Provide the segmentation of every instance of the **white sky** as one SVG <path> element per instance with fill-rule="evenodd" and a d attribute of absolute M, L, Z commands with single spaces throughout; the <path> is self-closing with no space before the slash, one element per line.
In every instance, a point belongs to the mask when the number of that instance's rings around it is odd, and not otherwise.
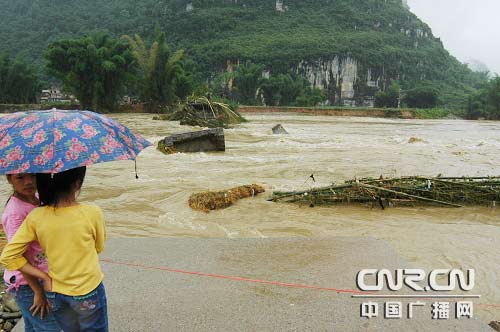
<path fill-rule="evenodd" d="M 430 26 L 435 36 L 440 37 L 446 49 L 454 56 L 463 62 L 468 62 L 472 59 L 478 60 L 486 64 L 490 71 L 500 74 L 500 21 L 499 17 L 500 11 L 500 0 L 408 0 L 411 9 L 419 18 Z"/>

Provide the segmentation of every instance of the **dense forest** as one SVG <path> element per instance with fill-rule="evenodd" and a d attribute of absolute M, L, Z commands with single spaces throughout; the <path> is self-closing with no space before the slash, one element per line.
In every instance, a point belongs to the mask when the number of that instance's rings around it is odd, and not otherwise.
<path fill-rule="evenodd" d="M 130 0 L 20 0 L 16 1 L 0 0 L 0 52 L 12 56 L 21 56 L 43 68 L 48 44 L 59 40 L 75 38 L 105 30 L 112 36 L 138 35 L 151 44 L 155 25 L 159 24 L 172 50 L 184 49 L 186 66 L 192 71 L 197 82 L 217 82 L 228 68 L 228 62 L 236 72 L 239 65 L 254 66 L 268 75 L 267 88 L 274 80 L 276 86 L 306 78 L 311 98 L 325 97 L 332 104 L 342 105 L 343 99 L 351 99 L 359 105 L 367 98 L 374 97 L 378 90 L 386 91 L 395 80 L 403 91 L 411 91 L 424 86 L 439 92 L 438 104 L 447 107 L 466 107 L 468 99 L 484 82 L 485 76 L 471 71 L 447 52 L 439 39 L 434 37 L 430 28 L 407 9 L 400 0 L 204 0 L 144 0 L 139 2 Z M 340 90 L 353 88 L 353 96 Z M 266 94 L 265 84 L 260 84 L 261 94 Z M 321 82 L 310 77 L 326 76 Z M 246 102 L 260 103 L 259 97 Z M 332 62 L 339 66 L 332 69 Z M 354 68 L 348 66 L 352 61 Z"/>

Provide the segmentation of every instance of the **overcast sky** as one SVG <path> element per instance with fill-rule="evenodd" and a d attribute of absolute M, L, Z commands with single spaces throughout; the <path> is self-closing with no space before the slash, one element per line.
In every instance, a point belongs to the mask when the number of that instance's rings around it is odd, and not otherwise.
<path fill-rule="evenodd" d="M 500 74 L 500 21 L 499 17 L 500 11 L 500 0 L 408 0 L 411 9 L 417 16 L 431 27 L 435 36 L 440 37 L 446 49 L 454 56 L 463 62 L 470 62 L 473 58 L 482 62 L 493 72 Z"/>

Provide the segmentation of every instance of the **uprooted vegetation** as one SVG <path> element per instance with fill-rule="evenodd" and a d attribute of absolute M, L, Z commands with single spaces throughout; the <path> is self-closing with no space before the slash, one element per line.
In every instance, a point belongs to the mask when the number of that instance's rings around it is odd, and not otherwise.
<path fill-rule="evenodd" d="M 193 194 L 189 197 L 189 205 L 192 209 L 200 211 L 208 212 L 212 210 L 222 209 L 228 207 L 241 198 L 252 197 L 260 193 L 266 192 L 262 186 L 254 184 L 236 187 L 227 190 L 215 191 L 209 191 Z"/>
<path fill-rule="evenodd" d="M 365 178 L 346 181 L 342 184 L 334 184 L 330 186 L 301 191 L 287 192 L 274 192 L 270 200 L 276 202 L 287 202 L 307 204 L 312 207 L 316 205 L 331 205 L 360 203 L 375 206 L 379 205 L 382 209 L 392 206 L 413 206 L 425 204 L 453 207 L 461 207 L 467 205 L 495 206 L 500 199 L 500 177 L 426 177 L 414 176 L 410 177 L 379 179 Z"/>
<path fill-rule="evenodd" d="M 215 128 L 219 127 L 226 128 L 247 121 L 237 111 L 232 109 L 230 105 L 224 103 L 212 101 L 205 97 L 197 97 L 189 100 L 185 103 L 180 105 L 173 113 L 156 116 L 152 119 L 157 120 L 180 121 L 180 125 L 185 125 Z"/>

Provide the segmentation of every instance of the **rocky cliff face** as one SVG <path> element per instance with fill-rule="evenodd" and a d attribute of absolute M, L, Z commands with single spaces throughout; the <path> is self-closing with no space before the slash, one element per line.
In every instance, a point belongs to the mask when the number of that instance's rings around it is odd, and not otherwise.
<path fill-rule="evenodd" d="M 413 61 L 414 72 L 406 72 L 398 69 L 409 65 L 400 58 L 390 59 L 382 58 L 379 62 L 360 60 L 355 52 L 350 55 L 333 54 L 327 57 L 318 57 L 310 59 L 304 59 L 294 64 L 289 64 L 289 69 L 305 77 L 310 83 L 312 87 L 316 87 L 324 91 L 327 97 L 325 105 L 356 106 L 374 106 L 374 95 L 377 90 L 383 90 L 389 85 L 391 80 L 427 80 L 426 74 L 421 70 L 425 66 L 423 60 Z M 428 47 L 435 39 L 429 27 L 417 20 L 412 15 L 405 17 L 397 17 L 387 20 L 372 18 L 370 30 L 382 33 L 397 35 L 403 40 L 406 48 L 411 50 Z M 276 0 L 276 12 L 282 12 L 298 10 L 294 7 L 290 10 L 287 4 L 291 1 L 283 0 Z M 272 65 L 268 63 L 262 75 L 267 78 L 275 73 Z M 355 32 L 361 30 L 357 23 L 350 28 Z M 406 0 L 401 0 L 404 8 L 410 9 Z M 226 0 L 233 3 L 238 4 L 237 0 Z M 365 48 L 370 49 L 374 45 L 370 45 Z M 380 0 L 380 2 L 387 3 L 387 0 Z M 372 14 L 371 7 L 367 13 Z M 385 45 L 375 45 L 381 48 Z"/>
<path fill-rule="evenodd" d="M 354 58 L 348 57 L 343 58 L 337 56 L 330 60 L 304 61 L 298 63 L 297 72 L 301 74 L 310 82 L 312 86 L 327 91 L 327 99 L 326 104 L 331 105 L 341 104 L 348 105 L 354 105 L 355 90 L 354 86 L 358 77 L 358 63 Z"/>

